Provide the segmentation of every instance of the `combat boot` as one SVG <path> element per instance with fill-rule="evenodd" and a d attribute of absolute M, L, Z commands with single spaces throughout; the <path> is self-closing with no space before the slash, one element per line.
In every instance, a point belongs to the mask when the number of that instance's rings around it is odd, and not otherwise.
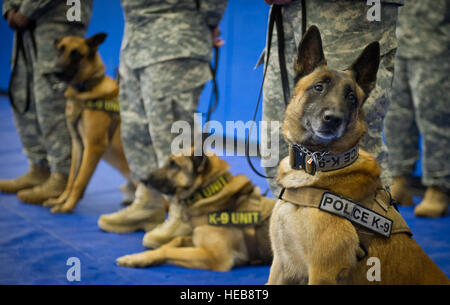
<path fill-rule="evenodd" d="M 45 168 L 41 168 L 34 166 L 30 166 L 29 171 L 25 174 L 17 178 L 8 180 L 0 180 L 0 192 L 9 193 L 16 193 L 22 190 L 34 187 L 43 183 L 49 178 L 50 174 L 50 169 L 46 167 Z"/>
<path fill-rule="evenodd" d="M 448 213 L 448 197 L 446 193 L 440 188 L 435 186 L 427 187 L 423 201 L 415 208 L 414 212 L 416 216 L 436 218 L 440 217 Z"/>
<path fill-rule="evenodd" d="M 165 208 L 164 208 L 162 195 L 158 191 L 151 190 L 141 183 L 139 183 L 136 190 L 134 201 L 127 207 L 115 213 L 102 215 L 98 221 L 98 225 L 103 231 L 118 233 L 127 233 L 142 230 L 147 231 L 151 230 L 164 221 L 165 217 Z"/>
<path fill-rule="evenodd" d="M 122 193 L 123 199 L 121 203 L 121 205 L 128 206 L 133 202 L 135 198 L 136 188 L 135 184 L 130 180 L 127 181 L 127 182 L 119 187 L 120 192 Z"/>
<path fill-rule="evenodd" d="M 58 172 L 52 172 L 47 180 L 43 183 L 34 187 L 27 189 L 22 190 L 17 193 L 17 197 L 24 202 L 37 204 L 41 204 L 48 199 L 58 197 L 64 190 L 66 186 L 68 177 Z"/>
<path fill-rule="evenodd" d="M 390 191 L 393 199 L 403 206 L 412 206 L 413 204 L 413 197 L 411 185 L 410 178 L 405 176 L 397 176 L 399 177 L 394 177 L 394 184 L 391 186 Z"/>
<path fill-rule="evenodd" d="M 173 239 L 174 237 L 179 236 L 185 236 L 191 234 L 192 232 L 191 224 L 187 222 L 183 221 L 182 212 L 182 208 L 179 204 L 171 203 L 169 209 L 169 214 L 168 219 L 151 231 L 145 234 L 143 240 L 143 245 L 148 248 L 157 248 Z"/>

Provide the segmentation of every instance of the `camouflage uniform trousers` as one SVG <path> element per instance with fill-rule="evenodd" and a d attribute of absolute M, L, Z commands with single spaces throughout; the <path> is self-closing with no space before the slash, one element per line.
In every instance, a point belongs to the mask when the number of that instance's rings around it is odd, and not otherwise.
<path fill-rule="evenodd" d="M 373 154 L 382 167 L 382 182 L 387 185 L 391 184 L 391 178 L 387 166 L 387 150 L 382 140 L 383 120 L 389 105 L 390 91 L 393 77 L 395 53 L 397 48 L 397 43 L 395 32 L 398 7 L 396 4 L 382 4 L 381 13 L 381 22 L 367 20 L 366 16 L 368 8 L 365 1 L 334 1 L 324 0 L 320 1 L 306 0 L 307 28 L 312 25 L 318 26 L 322 36 L 324 52 L 329 66 L 338 69 L 346 69 L 353 63 L 367 45 L 374 41 L 380 41 L 382 57 L 377 77 L 377 84 L 364 104 L 364 111 L 366 115 L 367 131 L 361 142 L 361 147 Z M 280 122 L 280 130 L 271 128 L 270 133 L 279 132 L 280 136 L 279 151 L 279 161 L 288 155 L 288 145 L 281 136 L 282 126 L 286 107 L 284 103 L 277 47 L 278 42 L 276 28 L 274 28 L 272 44 L 263 91 L 263 120 Z M 285 55 L 290 91 L 290 95 L 294 90 L 294 59 L 297 53 L 297 48 L 302 38 L 301 19 L 301 5 L 300 0 L 284 6 L 282 10 L 285 42 Z M 276 195 L 281 191 L 274 178 L 268 180 L 273 194 Z M 278 167 L 265 167 L 266 175 L 273 177 L 276 176 Z M 267 136 L 268 147 L 271 147 L 270 135 Z M 270 153 L 262 151 L 263 155 Z M 261 163 L 264 167 L 264 157 Z"/>
<path fill-rule="evenodd" d="M 171 142 L 178 135 L 170 133 L 172 125 L 175 121 L 184 120 L 193 126 L 194 116 L 204 84 L 211 78 L 207 61 L 191 59 L 177 59 L 150 65 L 142 68 L 132 69 L 121 59 L 120 71 L 120 79 L 121 135 L 126 157 L 134 179 L 141 180 L 146 179 L 150 172 L 162 166 L 171 153 Z"/>
<path fill-rule="evenodd" d="M 60 84 L 56 87 L 51 84 L 45 75 L 48 71 L 48 62 L 42 61 L 38 55 L 49 52 L 48 48 L 53 48 L 53 42 L 57 38 L 72 34 L 83 35 L 85 31 L 84 27 L 56 26 L 52 24 L 37 26 L 34 32 L 35 52 L 29 30 L 23 32 L 23 38 L 24 50 L 29 61 L 28 68 L 32 70 L 32 76 L 28 85 L 26 62 L 22 54 L 17 60 L 16 75 L 12 80 L 11 87 L 14 103 L 21 112 L 27 103 L 26 88 L 30 86 L 30 102 L 29 110 L 22 115 L 13 108 L 13 117 L 25 152 L 31 165 L 42 167 L 50 167 L 61 174 L 68 175 L 70 167 L 71 155 L 71 138 L 67 126 L 65 114 L 65 107 L 66 101 L 64 97 L 65 85 Z"/>
<path fill-rule="evenodd" d="M 385 121 L 385 131 L 386 141 L 389 151 L 389 161 L 390 169 L 394 177 L 399 176 L 411 175 L 419 158 L 419 131 L 423 137 L 422 183 L 427 186 L 438 186 L 450 191 L 450 153 L 449 149 L 450 139 L 450 100 L 448 94 L 450 90 L 450 64 L 448 60 L 449 54 L 437 56 L 429 59 L 413 59 L 400 57 L 396 58 L 394 82 L 391 105 Z"/>

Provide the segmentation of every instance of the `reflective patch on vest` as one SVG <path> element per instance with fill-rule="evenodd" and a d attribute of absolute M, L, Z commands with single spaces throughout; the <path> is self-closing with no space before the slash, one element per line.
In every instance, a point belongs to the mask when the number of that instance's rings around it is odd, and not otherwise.
<path fill-rule="evenodd" d="M 258 225 L 261 221 L 261 213 L 256 211 L 223 211 L 221 212 L 212 212 L 207 214 L 208 220 L 208 224 L 217 226 L 236 225 L 241 226 L 254 225 Z"/>
<path fill-rule="evenodd" d="M 392 229 L 393 221 L 377 213 L 354 202 L 348 199 L 332 193 L 327 192 L 323 194 L 319 207 L 319 209 L 338 216 L 344 217 L 350 221 L 386 237 L 390 237 Z"/>

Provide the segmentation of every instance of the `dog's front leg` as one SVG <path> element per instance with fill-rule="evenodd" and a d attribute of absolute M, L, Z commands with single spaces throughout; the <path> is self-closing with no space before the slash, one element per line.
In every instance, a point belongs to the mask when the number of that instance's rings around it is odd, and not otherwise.
<path fill-rule="evenodd" d="M 68 213 L 72 211 L 81 197 L 91 178 L 93 173 L 95 170 L 102 155 L 106 149 L 106 145 L 90 145 L 88 144 L 85 148 L 83 154 L 81 166 L 79 172 L 74 181 L 72 189 L 69 196 L 65 202 L 61 205 L 56 206 L 51 209 L 51 213 Z"/>
<path fill-rule="evenodd" d="M 182 247 L 192 247 L 192 236 L 179 236 L 174 238 L 169 242 L 165 244 L 158 249 L 145 251 L 140 253 L 123 256 L 117 259 L 117 263 L 121 266 L 132 267 L 145 267 L 162 263 L 166 261 L 164 254 L 164 249 Z"/>
<path fill-rule="evenodd" d="M 270 285 L 281 285 L 288 284 L 288 281 L 284 278 L 284 274 L 281 262 L 280 261 L 275 254 L 273 260 L 270 270 L 270 272 L 267 284 Z"/>
<path fill-rule="evenodd" d="M 353 270 L 357 263 L 357 253 L 359 249 L 358 239 L 354 240 L 349 236 L 345 236 L 348 238 L 342 237 L 341 238 L 340 242 L 335 242 L 335 245 L 326 249 L 326 247 L 318 247 L 312 254 L 308 266 L 308 285 L 327 285 L 346 284 L 349 278 L 349 273 Z M 330 242 L 329 245 L 333 245 Z"/>
<path fill-rule="evenodd" d="M 227 271 L 228 269 L 217 268 L 216 260 L 212 253 L 205 248 L 185 247 L 164 247 L 158 248 L 160 249 L 145 251 L 140 253 L 124 256 L 117 259 L 117 265 L 129 267 L 144 267 L 158 265 L 164 263 L 169 263 L 184 267 L 190 268 L 223 271 Z"/>
<path fill-rule="evenodd" d="M 72 138 L 72 150 L 71 165 L 69 173 L 68 181 L 65 189 L 63 193 L 59 197 L 55 198 L 51 198 L 44 202 L 43 206 L 50 208 L 59 205 L 63 204 L 69 196 L 72 189 L 74 180 L 75 180 L 76 174 L 79 169 L 81 164 L 82 150 L 82 145 L 81 141 L 76 134 L 72 134 L 71 128 L 69 128 Z"/>
<path fill-rule="evenodd" d="M 97 166 L 99 161 L 106 150 L 109 142 L 108 137 L 108 131 L 111 123 L 111 119 L 107 113 L 100 111 L 85 109 L 82 114 L 81 121 L 80 134 L 82 138 L 84 149 L 82 154 L 81 165 L 78 171 L 73 182 L 73 186 L 69 196 L 66 200 L 64 204 L 53 207 L 51 212 L 56 213 L 67 213 L 72 211 L 81 197 L 90 180 L 91 177 Z"/>

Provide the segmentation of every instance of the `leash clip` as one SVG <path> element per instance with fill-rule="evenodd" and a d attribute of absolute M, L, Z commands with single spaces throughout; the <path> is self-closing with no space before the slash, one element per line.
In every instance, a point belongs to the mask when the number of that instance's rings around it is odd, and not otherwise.
<path fill-rule="evenodd" d="M 320 161 L 322 160 L 325 155 L 329 154 L 329 151 L 319 152 L 312 152 L 303 146 L 295 143 L 292 147 L 295 153 L 293 160 L 291 163 L 291 167 L 295 169 L 303 169 L 307 173 L 311 175 L 315 175 L 318 166 Z"/>

